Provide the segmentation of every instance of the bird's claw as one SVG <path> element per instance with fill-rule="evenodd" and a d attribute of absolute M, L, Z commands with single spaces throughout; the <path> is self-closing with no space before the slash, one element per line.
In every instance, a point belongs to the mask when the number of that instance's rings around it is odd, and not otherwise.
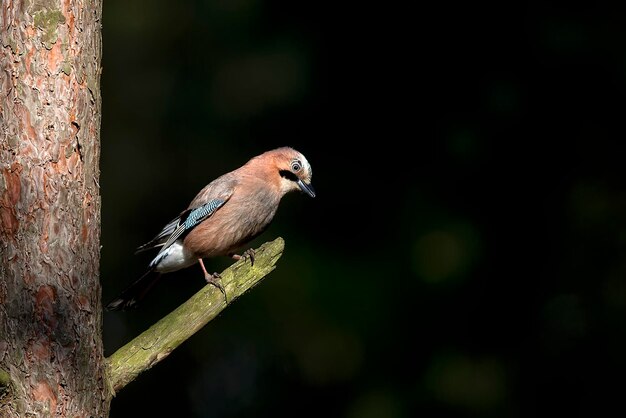
<path fill-rule="evenodd" d="M 251 266 L 255 265 L 254 264 L 255 258 L 255 250 L 251 248 L 249 248 L 240 255 L 236 254 L 231 254 L 231 257 L 237 261 L 242 260 L 250 259 Z"/>
<path fill-rule="evenodd" d="M 242 258 L 245 260 L 246 259 L 250 259 L 251 266 L 255 265 L 254 264 L 255 258 L 255 251 L 253 248 L 249 248 L 242 254 Z"/>
<path fill-rule="evenodd" d="M 228 304 L 228 299 L 224 288 L 221 282 L 221 276 L 219 273 L 215 272 L 212 274 L 206 274 L 204 279 L 208 282 L 207 283 L 212 285 L 219 289 L 222 294 L 223 294 L 226 304 Z"/>

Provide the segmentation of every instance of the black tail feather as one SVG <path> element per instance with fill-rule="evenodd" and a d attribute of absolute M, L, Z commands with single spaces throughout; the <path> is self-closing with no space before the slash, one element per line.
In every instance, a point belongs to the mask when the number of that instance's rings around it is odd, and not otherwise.
<path fill-rule="evenodd" d="M 162 246 L 163 243 L 161 243 L 157 240 L 156 239 L 151 241 L 136 248 L 135 253 L 136 254 Z"/>
<path fill-rule="evenodd" d="M 123 291 L 120 296 L 110 302 L 106 306 L 107 311 L 119 310 L 124 310 L 136 307 L 137 305 L 154 286 L 158 281 L 161 275 L 153 269 L 150 269 L 143 275 Z"/>

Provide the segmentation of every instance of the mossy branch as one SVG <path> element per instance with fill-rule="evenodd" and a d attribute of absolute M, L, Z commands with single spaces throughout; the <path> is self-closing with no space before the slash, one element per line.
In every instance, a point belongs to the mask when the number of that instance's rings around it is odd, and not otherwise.
<path fill-rule="evenodd" d="M 108 358 L 109 368 L 109 379 L 113 390 L 118 391 L 137 377 L 142 372 L 149 369 L 169 355 L 177 347 L 219 314 L 227 305 L 221 292 L 214 285 L 207 285 L 187 301 L 144 332 L 119 349 Z M 221 273 L 221 282 L 225 290 L 229 304 L 258 283 L 273 270 L 284 249 L 284 240 L 280 237 L 273 241 L 263 244 L 255 253 L 254 265 L 252 267 L 249 260 L 240 260 Z"/>

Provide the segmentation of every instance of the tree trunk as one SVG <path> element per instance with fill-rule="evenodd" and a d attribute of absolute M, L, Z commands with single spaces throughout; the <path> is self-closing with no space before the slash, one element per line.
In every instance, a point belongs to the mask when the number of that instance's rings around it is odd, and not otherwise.
<path fill-rule="evenodd" d="M 102 314 L 99 278 L 100 214 L 99 178 L 100 122 L 101 0 L 41 0 L 35 1 L 3 0 L 0 18 L 0 221 L 0 417 L 107 417 L 111 395 L 105 374 L 101 328 Z"/>

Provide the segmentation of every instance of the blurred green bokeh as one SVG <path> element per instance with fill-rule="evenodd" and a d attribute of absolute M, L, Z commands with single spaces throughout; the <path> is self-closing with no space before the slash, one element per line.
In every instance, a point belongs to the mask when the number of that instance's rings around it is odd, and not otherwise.
<path fill-rule="evenodd" d="M 626 326 L 626 198 L 622 143 L 626 85 L 626 15 L 621 7 L 556 8 L 544 3 L 525 6 L 476 4 L 426 5 L 412 12 L 396 4 L 350 4 L 248 0 L 163 2 L 106 0 L 103 19 L 102 226 L 102 281 L 105 303 L 144 271 L 151 255 L 132 253 L 181 211 L 205 184 L 266 150 L 287 144 L 305 153 L 313 168 L 317 199 L 301 195 L 285 196 L 272 227 L 251 246 L 281 235 L 286 241 L 286 253 L 268 279 L 232 306 L 165 360 L 120 392 L 113 401 L 111 417 L 148 416 L 220 417 L 281 416 L 358 418 L 599 415 L 622 403 L 620 387 L 609 383 L 625 372 Z M 108 355 L 182 302 L 204 284 L 200 269 L 194 267 L 169 275 L 137 310 L 104 315 L 105 350 Z M 230 259 L 209 260 L 207 268 L 220 271 Z"/>

